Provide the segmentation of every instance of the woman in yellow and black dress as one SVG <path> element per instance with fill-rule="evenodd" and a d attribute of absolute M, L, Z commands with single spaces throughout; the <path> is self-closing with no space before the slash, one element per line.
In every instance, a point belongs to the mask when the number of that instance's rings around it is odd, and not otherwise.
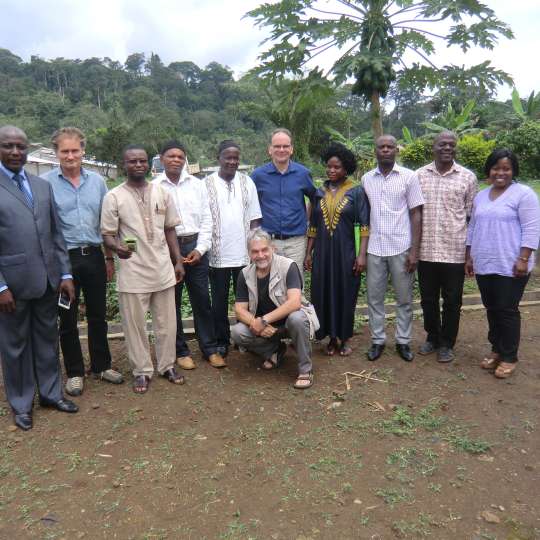
<path fill-rule="evenodd" d="M 349 355 L 353 352 L 348 342 L 353 333 L 355 311 L 360 282 L 360 275 L 366 268 L 367 241 L 370 209 L 367 197 L 362 187 L 353 183 L 348 177 L 356 171 L 356 160 L 352 152 L 341 145 L 331 145 L 322 157 L 326 167 L 327 180 L 317 192 L 313 203 L 305 263 L 305 268 L 312 271 L 311 288 L 311 298 L 320 322 L 320 328 L 316 334 L 317 339 L 330 338 L 327 347 L 327 354 L 331 356 L 337 352 L 344 357 Z M 359 225 L 361 242 L 358 256 L 355 247 L 355 225 Z"/>

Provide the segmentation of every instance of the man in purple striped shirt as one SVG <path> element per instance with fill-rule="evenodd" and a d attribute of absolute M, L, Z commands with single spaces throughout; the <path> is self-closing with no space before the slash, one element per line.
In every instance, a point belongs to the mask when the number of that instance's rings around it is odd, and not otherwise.
<path fill-rule="evenodd" d="M 412 170 L 396 165 L 396 158 L 398 151 L 396 139 L 390 135 L 382 135 L 376 141 L 376 156 L 378 167 L 364 175 L 362 181 L 371 206 L 367 269 L 367 294 L 369 322 L 372 339 L 372 344 L 367 353 L 368 360 L 377 360 L 384 350 L 386 337 L 384 329 L 385 322 L 384 299 L 390 274 L 396 297 L 396 350 L 403 360 L 412 361 L 414 356 L 410 348 L 412 329 L 412 294 L 415 272 L 418 260 L 422 222 L 422 208 L 424 201 L 417 175 Z"/>

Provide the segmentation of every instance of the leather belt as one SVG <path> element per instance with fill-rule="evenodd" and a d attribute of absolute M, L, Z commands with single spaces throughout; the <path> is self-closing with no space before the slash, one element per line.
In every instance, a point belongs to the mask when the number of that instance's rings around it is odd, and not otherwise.
<path fill-rule="evenodd" d="M 178 236 L 178 243 L 181 245 L 185 244 L 190 243 L 197 240 L 198 236 L 198 233 L 195 233 L 195 234 L 183 236 Z"/>
<path fill-rule="evenodd" d="M 269 233 L 271 238 L 274 239 L 283 240 L 287 240 L 298 236 L 300 235 L 289 235 L 279 234 Z"/>
<path fill-rule="evenodd" d="M 101 246 L 87 245 L 85 246 L 80 246 L 76 248 L 70 249 L 69 248 L 68 253 L 86 256 L 90 255 L 92 251 L 98 250 L 101 251 Z"/>

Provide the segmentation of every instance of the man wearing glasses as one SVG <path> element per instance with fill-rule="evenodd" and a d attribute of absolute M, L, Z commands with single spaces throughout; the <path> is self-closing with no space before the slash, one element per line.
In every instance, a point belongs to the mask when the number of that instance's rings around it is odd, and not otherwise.
<path fill-rule="evenodd" d="M 262 215 L 262 228 L 270 234 L 277 254 L 287 257 L 295 261 L 302 270 L 306 250 L 307 214 L 306 210 L 305 197 L 311 198 L 316 190 L 309 170 L 302 165 L 291 160 L 293 150 L 292 134 L 286 128 L 278 128 L 272 132 L 268 153 L 272 161 L 254 170 L 252 177 L 257 189 Z"/>

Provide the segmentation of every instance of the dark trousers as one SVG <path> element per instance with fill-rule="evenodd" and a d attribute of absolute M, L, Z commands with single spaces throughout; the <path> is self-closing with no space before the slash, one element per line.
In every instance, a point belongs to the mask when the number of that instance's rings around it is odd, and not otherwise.
<path fill-rule="evenodd" d="M 84 377 L 84 363 L 77 324 L 78 318 L 79 297 L 82 289 L 86 307 L 86 317 L 88 325 L 88 346 L 92 373 L 98 373 L 111 368 L 111 358 L 107 338 L 106 305 L 106 273 L 104 257 L 100 247 L 92 247 L 88 255 L 82 255 L 80 250 L 70 250 L 69 253 L 75 289 L 75 301 L 68 310 L 59 307 L 60 321 L 60 341 L 67 377 Z"/>
<path fill-rule="evenodd" d="M 217 268 L 211 267 L 209 272 L 211 285 L 213 316 L 218 347 L 228 350 L 230 342 L 230 330 L 228 317 L 229 305 L 229 294 L 231 279 L 235 296 L 238 276 L 243 267 L 237 267 Z"/>
<path fill-rule="evenodd" d="M 418 268 L 418 277 L 424 323 L 424 328 L 427 334 L 427 340 L 437 347 L 446 347 L 453 348 L 458 334 L 464 282 L 464 263 L 446 263 L 419 261 Z M 441 295 L 443 300 L 441 317 L 440 301 Z"/>
<path fill-rule="evenodd" d="M 176 284 L 175 291 L 177 330 L 176 335 L 176 357 L 189 356 L 190 352 L 184 335 L 181 308 L 183 287 L 186 286 L 192 308 L 195 330 L 201 352 L 206 358 L 217 352 L 217 345 L 212 310 L 209 293 L 209 269 L 208 254 L 201 256 L 200 264 L 194 266 L 185 265 L 185 276 L 183 282 Z M 188 243 L 179 245 L 182 257 L 186 257 L 196 246 L 196 240 Z"/>
<path fill-rule="evenodd" d="M 29 300 L 16 298 L 16 309 L 14 313 L 0 313 L 0 352 L 6 397 L 15 414 L 28 413 L 32 410 L 36 383 L 40 397 L 51 402 L 56 402 L 62 399 L 61 372 L 58 355 L 58 339 L 57 310 L 58 294 L 49 287 L 41 298 Z"/>
<path fill-rule="evenodd" d="M 518 361 L 517 354 L 519 345 L 521 321 L 520 317 L 519 306 L 529 275 L 517 278 L 492 274 L 487 275 L 475 275 L 480 290 L 482 301 L 486 309 L 489 328 L 488 339 L 492 347 L 492 351 L 500 356 L 501 360 L 508 363 L 514 363 Z"/>

